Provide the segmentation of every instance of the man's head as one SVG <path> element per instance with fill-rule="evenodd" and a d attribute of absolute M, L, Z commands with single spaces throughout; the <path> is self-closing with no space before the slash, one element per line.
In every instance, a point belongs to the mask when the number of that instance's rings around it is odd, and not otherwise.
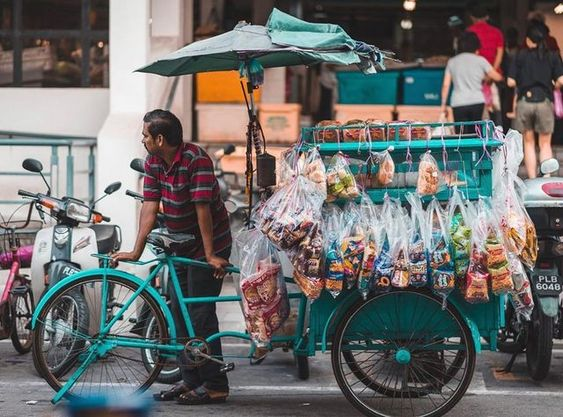
<path fill-rule="evenodd" d="M 466 31 L 460 35 L 458 42 L 458 52 L 461 53 L 467 52 L 468 53 L 475 53 L 481 48 L 481 44 L 477 36 L 474 32 Z"/>
<path fill-rule="evenodd" d="M 528 48 L 535 48 L 542 44 L 545 39 L 546 35 L 547 35 L 543 27 L 537 24 L 529 24 L 526 34 L 526 43 Z"/>
<path fill-rule="evenodd" d="M 172 113 L 166 110 L 157 109 L 146 113 L 143 119 L 143 137 L 142 142 L 149 154 L 161 155 L 162 150 L 170 147 L 175 148 L 182 143 L 183 133 L 181 124 L 178 118 Z"/>
<path fill-rule="evenodd" d="M 470 6 L 469 10 L 470 16 L 473 22 L 484 21 L 488 20 L 489 16 L 488 10 L 487 9 L 483 4 L 479 3 L 475 3 Z"/>

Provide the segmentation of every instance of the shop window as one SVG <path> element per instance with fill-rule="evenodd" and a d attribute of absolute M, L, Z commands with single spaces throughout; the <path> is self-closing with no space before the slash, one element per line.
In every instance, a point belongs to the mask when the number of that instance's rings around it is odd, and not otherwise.
<path fill-rule="evenodd" d="M 109 43 L 109 0 L 0 0 L 0 87 L 109 87 Z"/>

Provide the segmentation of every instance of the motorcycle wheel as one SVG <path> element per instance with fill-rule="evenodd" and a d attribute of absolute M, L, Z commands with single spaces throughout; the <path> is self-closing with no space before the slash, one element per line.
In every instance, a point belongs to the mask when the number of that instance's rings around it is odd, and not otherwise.
<path fill-rule="evenodd" d="M 507 300 L 505 308 L 505 321 L 506 325 L 505 328 L 501 329 L 497 337 L 497 347 L 500 352 L 513 354 L 523 352 L 525 349 L 525 337 L 521 337 L 520 333 L 515 325 L 517 321 L 517 315 L 511 302 Z"/>
<path fill-rule="evenodd" d="M 547 376 L 550 367 L 553 343 L 553 333 L 554 319 L 544 314 L 541 310 L 538 302 L 532 313 L 532 319 L 529 325 L 528 336 L 526 347 L 526 354 L 527 366 L 529 374 L 534 380 L 539 381 L 543 380 Z"/>

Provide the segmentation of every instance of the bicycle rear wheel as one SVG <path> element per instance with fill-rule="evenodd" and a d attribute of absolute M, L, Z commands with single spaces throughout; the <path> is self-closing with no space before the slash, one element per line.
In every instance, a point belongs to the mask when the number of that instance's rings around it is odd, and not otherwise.
<path fill-rule="evenodd" d="M 126 394 L 147 389 L 156 379 L 163 366 L 161 361 L 157 361 L 152 369 L 147 370 L 143 364 L 144 347 L 128 347 L 123 344 L 147 343 L 162 344 L 168 343 L 168 327 L 164 316 L 156 300 L 146 291 L 142 291 L 136 300 L 125 309 L 125 305 L 139 287 L 136 283 L 124 278 L 110 275 L 106 277 L 107 295 L 102 300 L 103 276 L 85 277 L 71 282 L 61 288 L 45 305 L 39 313 L 33 336 L 33 350 L 34 362 L 38 371 L 56 392 L 88 361 L 91 361 L 66 394 L 65 397 L 77 397 L 113 394 L 117 392 Z M 72 322 L 66 322 L 59 312 L 77 292 L 82 294 L 88 307 L 89 327 L 80 331 L 73 327 Z M 63 375 L 51 371 L 57 364 L 52 362 L 57 358 L 51 353 L 64 340 L 82 346 L 71 368 Z M 135 323 L 139 324 L 138 310 L 135 303 L 145 303 L 155 321 L 153 339 L 148 339 L 132 332 Z M 105 316 L 104 324 L 108 325 L 121 309 L 123 311 L 104 337 L 99 334 L 101 320 Z"/>
<path fill-rule="evenodd" d="M 17 289 L 11 299 L 10 305 L 11 311 L 11 326 L 12 324 L 11 337 L 12 343 L 17 352 L 23 354 L 27 353 L 31 350 L 32 342 L 32 331 L 29 325 L 31 320 L 34 308 L 33 294 L 30 287 L 26 285 Z"/>

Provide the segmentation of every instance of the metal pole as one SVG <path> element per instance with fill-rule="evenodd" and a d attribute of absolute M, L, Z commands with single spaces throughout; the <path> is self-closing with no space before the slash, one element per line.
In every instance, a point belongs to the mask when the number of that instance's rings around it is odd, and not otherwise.
<path fill-rule="evenodd" d="M 71 146 L 68 146 L 68 154 L 66 160 L 66 195 L 72 198 L 74 187 L 74 168 L 72 150 Z"/>

